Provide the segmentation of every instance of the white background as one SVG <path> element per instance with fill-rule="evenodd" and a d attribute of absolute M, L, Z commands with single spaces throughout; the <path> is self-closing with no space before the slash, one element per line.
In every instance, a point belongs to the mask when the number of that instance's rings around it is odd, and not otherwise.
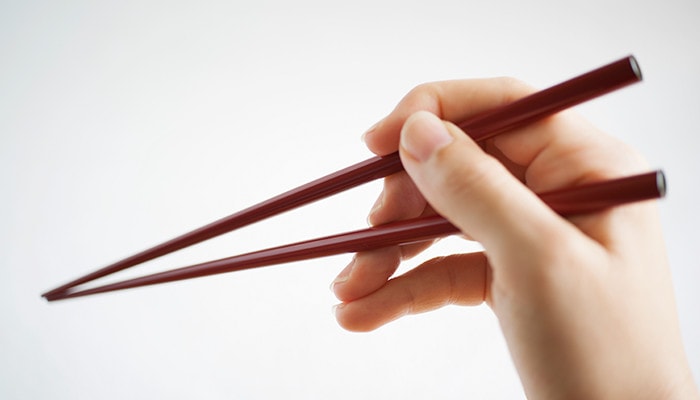
<path fill-rule="evenodd" d="M 638 57 L 646 82 L 577 108 L 580 113 L 645 153 L 652 167 L 666 170 L 670 187 L 668 198 L 660 202 L 685 344 L 696 380 L 700 377 L 700 303 L 698 151 L 700 68 L 700 3 L 686 0 L 650 1 L 342 1 L 4 1 L 0 3 L 0 398 L 114 399 L 423 398 L 518 398 L 524 396 L 495 319 L 487 307 L 449 308 L 401 320 L 369 334 L 353 334 L 340 329 L 330 312 L 335 300 L 327 286 L 351 258 L 346 255 L 48 304 L 39 298 L 40 293 L 72 278 L 370 156 L 359 139 L 364 130 L 385 115 L 408 90 L 423 81 L 510 75 L 543 88 L 631 53 Z M 148 264 L 125 275 L 148 272 L 365 226 L 365 216 L 381 187 L 377 182 Z M 428 256 L 469 249 L 465 242 L 448 240 Z"/>

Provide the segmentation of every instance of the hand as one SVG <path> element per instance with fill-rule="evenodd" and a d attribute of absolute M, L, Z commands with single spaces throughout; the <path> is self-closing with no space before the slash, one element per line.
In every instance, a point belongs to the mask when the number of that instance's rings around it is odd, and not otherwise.
<path fill-rule="evenodd" d="M 428 247 L 428 243 L 358 253 L 349 266 L 338 275 L 331 288 L 343 303 L 336 307 L 336 317 L 344 328 L 355 331 L 369 331 L 404 315 L 427 311 L 449 304 L 476 305 L 486 302 L 497 316 L 528 396 L 541 397 L 623 398 L 632 396 L 658 398 L 698 394 L 683 351 L 661 230 L 653 201 L 629 205 L 590 215 L 563 219 L 541 202 L 535 193 L 647 171 L 641 157 L 623 144 L 602 133 L 571 112 L 565 112 L 478 145 L 450 121 L 459 121 L 529 94 L 533 89 L 511 78 L 434 83 L 417 87 L 402 100 L 393 112 L 364 135 L 369 149 L 381 156 L 398 150 L 406 171 L 389 177 L 369 219 L 375 225 L 437 212 L 483 246 L 485 253 L 459 254 L 431 260 L 401 276 L 390 279 L 401 261 Z"/>

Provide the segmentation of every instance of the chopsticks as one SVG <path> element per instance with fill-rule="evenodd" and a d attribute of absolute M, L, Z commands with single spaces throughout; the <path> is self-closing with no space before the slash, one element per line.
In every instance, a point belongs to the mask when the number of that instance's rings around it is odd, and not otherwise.
<path fill-rule="evenodd" d="M 387 156 L 371 158 L 293 189 L 214 222 L 155 246 L 62 285 L 43 294 L 47 300 L 52 301 L 84 294 L 88 291 L 70 291 L 74 287 L 120 271 L 270 217 L 357 186 L 361 184 L 399 172 L 403 169 L 397 152 Z M 633 56 L 629 56 L 506 105 L 457 124 L 476 141 L 482 141 L 517 127 L 525 125 L 565 109 L 639 81 L 643 78 L 637 62 Z M 253 266 L 252 253 L 248 253 L 248 258 L 239 258 Z"/>
<path fill-rule="evenodd" d="M 262 250 L 136 278 L 85 290 L 48 296 L 47 300 L 52 301 L 169 282 L 266 266 L 343 253 L 365 251 L 389 246 L 406 244 L 439 238 L 458 233 L 459 229 L 440 216 L 433 216 L 402 221 L 375 227 Z M 661 170 L 648 173 L 585 185 L 573 188 L 553 191 L 538 196 L 555 211 L 565 216 L 581 214 L 602 210 L 621 204 L 663 197 L 666 190 L 665 176 Z"/>

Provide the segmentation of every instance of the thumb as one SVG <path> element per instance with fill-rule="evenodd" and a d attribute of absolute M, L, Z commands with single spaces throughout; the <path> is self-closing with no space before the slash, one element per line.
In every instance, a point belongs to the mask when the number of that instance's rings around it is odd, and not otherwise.
<path fill-rule="evenodd" d="M 512 249 L 530 249 L 529 253 L 537 248 L 544 249 L 549 234 L 559 237 L 566 226 L 561 219 L 497 160 L 484 152 L 477 144 L 455 125 L 441 120 L 429 112 L 420 111 L 408 118 L 402 128 L 400 142 L 400 154 L 404 167 L 426 199 L 436 211 L 469 236 L 480 242 L 491 256 L 513 254 Z"/>

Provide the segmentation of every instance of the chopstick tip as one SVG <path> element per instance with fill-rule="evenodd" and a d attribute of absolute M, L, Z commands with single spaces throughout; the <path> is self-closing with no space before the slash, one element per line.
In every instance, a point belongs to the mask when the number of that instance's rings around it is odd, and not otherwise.
<path fill-rule="evenodd" d="M 53 292 L 48 292 L 43 294 L 40 296 L 48 302 L 53 302 L 59 300 L 64 299 L 67 294 L 68 293 L 62 292 L 57 292 L 51 293 Z"/>

